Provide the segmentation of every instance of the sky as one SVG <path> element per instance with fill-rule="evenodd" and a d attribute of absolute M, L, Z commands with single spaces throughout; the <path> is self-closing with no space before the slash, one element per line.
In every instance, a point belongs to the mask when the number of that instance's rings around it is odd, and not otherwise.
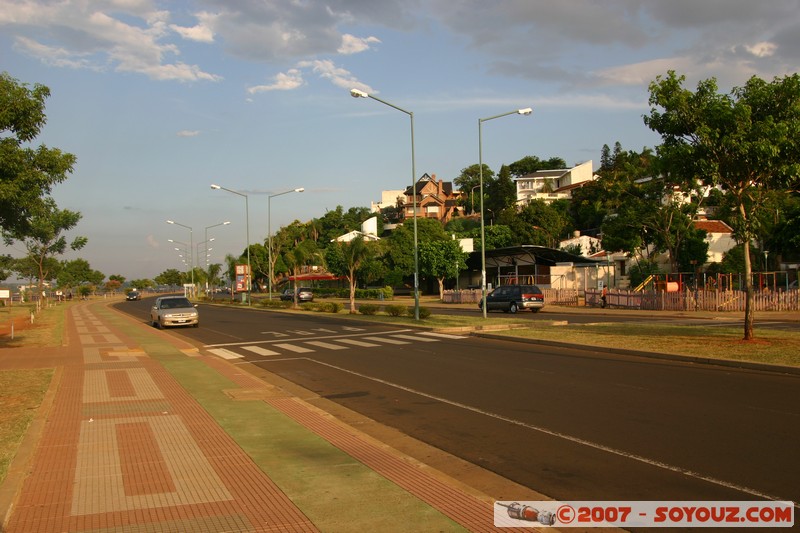
<path fill-rule="evenodd" d="M 46 104 L 47 123 L 36 142 L 74 154 L 78 161 L 71 176 L 52 190 L 58 206 L 82 213 L 80 224 L 67 235 L 88 237 L 87 246 L 60 259 L 85 258 L 95 270 L 132 279 L 151 278 L 169 268 L 185 270 L 181 257 L 190 248 L 202 267 L 207 246 L 211 262 L 224 263 L 225 254 L 237 254 L 293 220 L 308 221 L 338 207 L 368 207 L 384 190 L 403 189 L 425 173 L 450 182 L 479 159 L 478 120 L 531 106 L 531 116 L 514 114 L 482 123 L 482 161 L 495 171 L 528 155 L 562 158 L 570 165 L 592 160 L 597 168 L 603 144 L 635 150 L 658 145 L 660 139 L 642 123 L 648 111 L 648 84 L 671 69 L 686 77 L 689 89 L 714 76 L 724 93 L 755 75 L 768 80 L 796 72 L 800 63 L 800 0 L 328 0 L 57 0 L 0 0 L 0 68 L 22 83 L 47 85 L 52 93 Z M 351 98 L 354 87 L 401 109 L 367 98 Z M 21 257 L 25 251 L 16 245 L 4 252 Z M 211 189 L 213 183 L 239 193 Z M 303 192 L 271 196 L 301 187 Z M 412 169 L 411 112 L 414 124 Z"/>

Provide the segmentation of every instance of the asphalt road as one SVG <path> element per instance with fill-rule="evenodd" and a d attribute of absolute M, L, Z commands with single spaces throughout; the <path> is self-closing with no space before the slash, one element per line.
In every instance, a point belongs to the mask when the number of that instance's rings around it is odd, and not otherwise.
<path fill-rule="evenodd" d="M 751 371 L 606 354 L 578 348 L 570 349 L 460 336 L 437 336 L 380 325 L 367 324 L 315 313 L 288 314 L 201 305 L 201 327 L 169 330 L 198 344 L 204 354 L 226 358 L 237 364 L 254 364 L 348 408 L 530 488 L 560 500 L 733 500 L 776 499 L 800 501 L 800 462 L 797 458 L 797 444 L 800 440 L 800 377 L 771 372 Z M 147 302 L 123 302 L 118 306 L 147 322 Z"/>

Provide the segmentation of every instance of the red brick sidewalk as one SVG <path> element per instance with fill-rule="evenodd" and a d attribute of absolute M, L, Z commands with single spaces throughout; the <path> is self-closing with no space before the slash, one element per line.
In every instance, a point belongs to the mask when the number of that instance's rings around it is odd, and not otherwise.
<path fill-rule="evenodd" d="M 314 526 L 197 403 L 183 391 L 164 369 L 140 351 L 129 347 L 93 314 L 89 304 L 71 307 L 70 334 L 70 347 L 39 354 L 49 361 L 63 363 L 63 374 L 28 474 L 6 525 L 7 533 L 115 531 L 157 532 L 164 531 L 250 531 L 255 532 L 316 531 Z M 29 353 L 28 366 L 33 363 Z"/>

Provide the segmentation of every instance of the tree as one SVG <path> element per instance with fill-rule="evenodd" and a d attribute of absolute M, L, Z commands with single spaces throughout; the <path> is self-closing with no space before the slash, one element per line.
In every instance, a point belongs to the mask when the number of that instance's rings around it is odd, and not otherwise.
<path fill-rule="evenodd" d="M 485 208 L 497 214 L 506 208 L 515 207 L 517 198 L 516 185 L 511 178 L 510 170 L 508 166 L 502 165 L 496 180 L 491 181 L 487 188 L 488 196 L 485 200 Z"/>
<path fill-rule="evenodd" d="M 76 259 L 71 261 L 62 261 L 57 277 L 58 286 L 62 288 L 71 288 L 76 287 L 84 283 L 89 283 L 93 285 L 98 285 L 102 283 L 105 277 L 103 273 L 92 269 L 88 261 L 84 259 Z M 116 287 L 119 288 L 119 281 L 116 281 Z"/>
<path fill-rule="evenodd" d="M 563 169 L 567 167 L 566 161 L 559 157 L 552 157 L 546 160 L 542 160 L 535 156 L 526 156 L 521 159 L 509 165 L 509 169 L 512 177 L 518 178 L 535 172 L 540 170 Z"/>
<path fill-rule="evenodd" d="M 752 268 L 749 245 L 758 232 L 759 216 L 770 191 L 791 191 L 800 188 L 800 75 L 795 74 L 767 82 L 757 77 L 751 77 L 743 87 L 735 88 L 728 94 L 720 94 L 714 78 L 699 82 L 695 93 L 682 87 L 686 78 L 671 71 L 664 77 L 659 76 L 650 85 L 650 114 L 644 117 L 647 126 L 661 135 L 663 143 L 657 148 L 665 169 L 688 182 L 698 181 L 709 187 L 719 187 L 732 202 L 734 236 L 743 244 L 746 292 L 744 340 L 752 340 L 754 322 Z"/>
<path fill-rule="evenodd" d="M 3 235 L 6 245 L 11 245 L 16 241 L 23 241 L 29 255 L 38 267 L 38 290 L 41 295 L 45 281 L 53 278 L 55 274 L 51 264 L 48 260 L 67 251 L 67 247 L 73 250 L 81 249 L 88 242 L 85 237 L 77 237 L 68 245 L 66 237 L 61 233 L 68 231 L 76 226 L 81 217 L 79 212 L 58 209 L 53 199 L 49 197 L 42 199 L 42 206 L 30 217 L 28 225 L 24 230 L 9 231 L 3 230 Z"/>
<path fill-rule="evenodd" d="M 289 267 L 294 279 L 293 280 L 294 295 L 293 302 L 295 309 L 298 305 L 297 296 L 297 280 L 302 271 L 302 267 L 306 265 L 309 260 L 316 256 L 318 251 L 313 241 L 304 241 L 285 253 L 283 258 Z"/>
<path fill-rule="evenodd" d="M 161 285 L 174 286 L 180 286 L 183 282 L 183 277 L 181 273 L 176 269 L 168 269 L 155 277 L 154 280 L 157 284 Z"/>
<path fill-rule="evenodd" d="M 325 262 L 328 270 L 334 274 L 347 277 L 350 289 L 349 293 L 350 313 L 354 315 L 357 311 L 355 305 L 355 295 L 358 276 L 362 265 L 366 263 L 369 258 L 375 254 L 377 245 L 375 242 L 366 242 L 363 237 L 360 235 L 348 242 L 335 242 L 325 250 Z"/>
<path fill-rule="evenodd" d="M 444 283 L 445 278 L 457 278 L 460 271 L 466 268 L 466 258 L 467 254 L 463 252 L 458 241 L 453 239 L 444 239 L 446 240 L 421 242 L 419 246 L 419 260 L 420 270 L 423 275 L 434 277 L 438 282 L 440 299 L 443 299 Z"/>
<path fill-rule="evenodd" d="M 43 145 L 34 148 L 27 145 L 37 137 L 46 122 L 44 111 L 46 98 L 51 94 L 47 87 L 37 84 L 32 89 L 3 72 L 0 76 L 0 132 L 11 134 L 0 138 L 0 230 L 19 236 L 29 229 L 32 217 L 47 212 L 49 208 L 44 199 L 54 185 L 64 181 L 72 171 L 76 160 L 75 156 Z"/>

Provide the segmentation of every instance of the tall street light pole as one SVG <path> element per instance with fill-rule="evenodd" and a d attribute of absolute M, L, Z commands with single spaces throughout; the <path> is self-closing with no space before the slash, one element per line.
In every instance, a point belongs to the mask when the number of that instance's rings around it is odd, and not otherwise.
<path fill-rule="evenodd" d="M 351 96 L 355 98 L 370 98 L 404 113 L 410 117 L 411 133 L 411 181 L 413 217 L 414 253 L 414 316 L 415 320 L 419 321 L 419 271 L 418 248 L 417 213 L 416 177 L 415 162 L 414 127 L 414 115 L 413 113 L 363 91 L 353 88 L 350 92 Z"/>
<path fill-rule="evenodd" d="M 194 249 L 193 240 L 193 231 L 191 227 L 171 220 L 166 220 L 168 224 L 180 226 L 188 229 L 190 234 L 190 243 L 189 247 L 190 253 L 190 265 L 191 275 L 192 293 L 194 293 L 194 260 L 193 253 Z"/>
<path fill-rule="evenodd" d="M 269 300 L 272 300 L 273 288 L 273 273 L 272 250 L 271 214 L 271 198 L 291 193 L 302 193 L 305 189 L 302 187 L 297 188 L 285 191 L 268 196 L 268 271 L 268 280 Z"/>
<path fill-rule="evenodd" d="M 208 234 L 208 230 L 215 227 L 232 224 L 229 220 L 224 222 L 205 227 L 205 242 L 207 243 L 214 239 L 209 239 Z M 208 258 L 207 256 L 206 259 L 206 266 L 208 266 Z M 206 246 L 206 255 L 208 256 L 208 250 Z"/>
<path fill-rule="evenodd" d="M 252 275 L 250 253 L 249 222 L 249 201 L 247 195 L 215 184 L 211 184 L 210 187 L 215 190 L 223 190 L 239 196 L 244 197 L 246 209 L 246 251 L 248 270 L 246 279 L 247 281 L 246 288 L 248 305 L 251 305 L 250 290 L 250 280 Z"/>
<path fill-rule="evenodd" d="M 478 119 L 479 147 L 479 171 L 480 203 L 480 218 L 481 240 L 481 281 L 482 303 L 482 310 L 483 318 L 487 318 L 486 294 L 487 290 L 486 271 L 485 244 L 484 198 L 484 194 L 482 165 L 482 124 L 487 121 L 503 117 L 514 114 L 525 115 L 529 115 L 533 112 L 531 108 L 525 108 L 485 118 Z"/>

